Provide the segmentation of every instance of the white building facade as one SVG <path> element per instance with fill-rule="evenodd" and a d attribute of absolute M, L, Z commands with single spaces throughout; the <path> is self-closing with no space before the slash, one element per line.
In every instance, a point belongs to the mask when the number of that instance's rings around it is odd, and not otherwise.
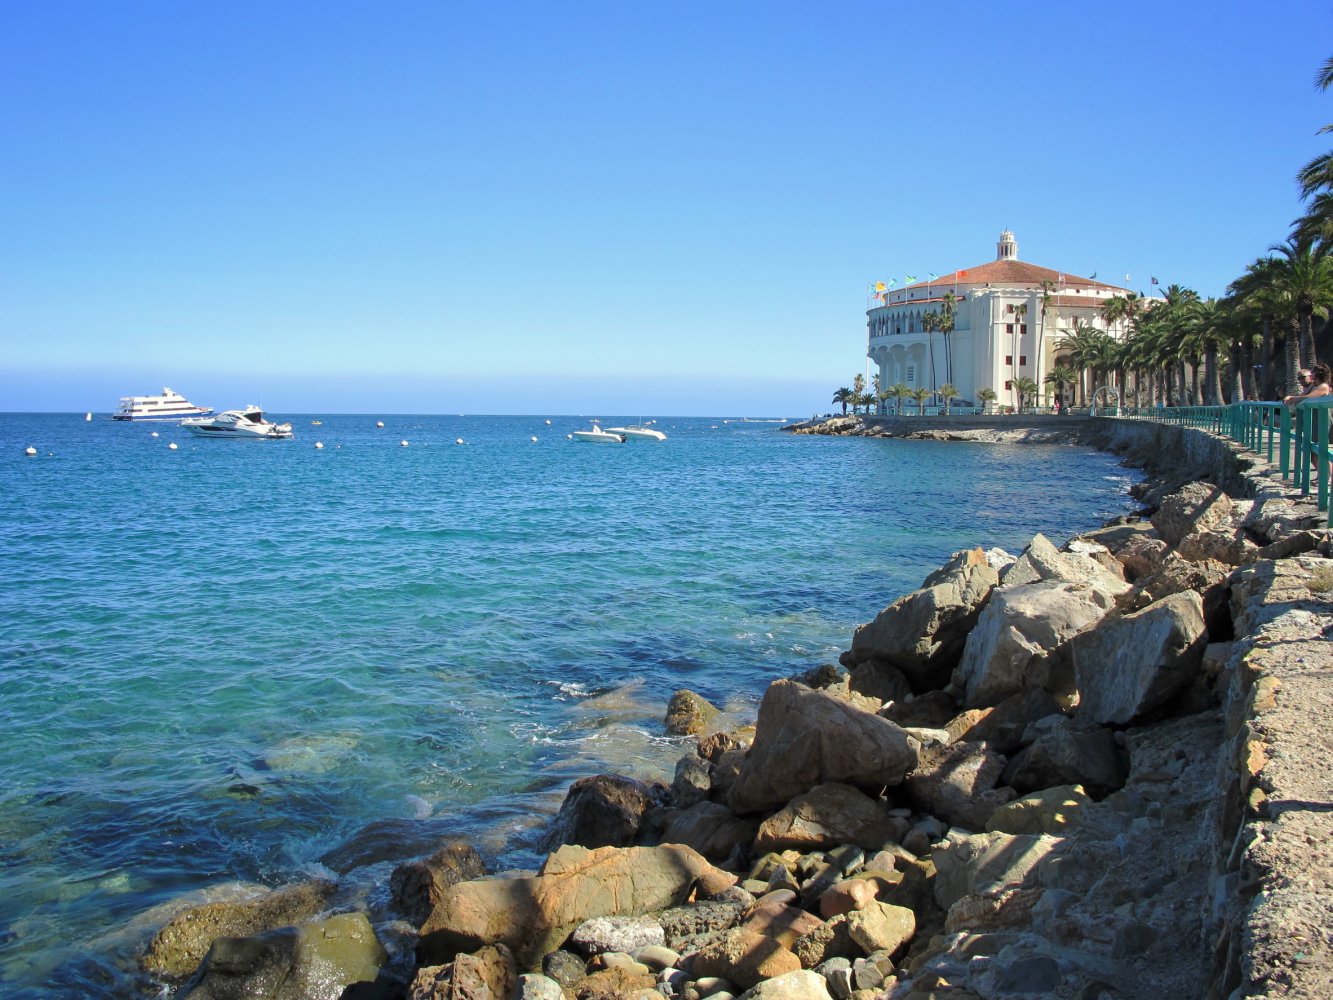
<path fill-rule="evenodd" d="M 1017 380 L 1030 377 L 1038 386 L 1042 405 L 1053 403 L 1054 389 L 1043 381 L 1054 366 L 1057 341 L 1080 325 L 1107 328 L 1101 312 L 1108 298 L 1129 294 L 1127 289 L 1020 261 L 1014 233 L 1004 230 L 997 245 L 996 260 L 886 292 L 883 303 L 868 310 L 868 356 L 877 367 L 882 390 L 900 383 L 911 389 L 951 384 L 960 392 L 956 405 L 977 401 L 979 389 L 990 388 L 997 393 L 996 406 L 1017 406 Z M 948 305 L 953 305 L 953 331 L 947 335 L 926 329 L 926 313 L 943 313 Z"/>

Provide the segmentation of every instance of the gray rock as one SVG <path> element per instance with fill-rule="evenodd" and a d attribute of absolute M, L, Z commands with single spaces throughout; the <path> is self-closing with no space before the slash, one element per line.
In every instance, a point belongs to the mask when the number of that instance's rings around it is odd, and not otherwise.
<path fill-rule="evenodd" d="M 981 606 L 998 579 L 998 573 L 989 564 L 983 551 L 975 549 L 957 553 L 950 562 L 927 578 L 920 589 L 902 597 L 886 608 L 871 623 L 861 626 L 854 635 L 852 646 L 845 658 L 852 665 L 868 661 L 881 661 L 902 671 L 917 691 L 939 686 L 946 681 Z"/>
<path fill-rule="evenodd" d="M 1005 767 L 1006 759 L 980 743 L 959 743 L 952 746 L 922 750 L 918 766 L 904 781 L 903 790 L 909 802 L 918 809 L 953 825 L 976 831 L 983 830 L 992 811 L 1014 798 L 1013 789 L 995 789 Z"/>
<path fill-rule="evenodd" d="M 597 955 L 607 952 L 618 952 L 629 953 L 640 947 L 665 945 L 665 933 L 660 923 L 654 918 L 647 916 L 633 917 L 595 917 L 577 926 L 570 939 L 587 955 Z"/>
<path fill-rule="evenodd" d="M 1046 581 L 996 588 L 968 638 L 954 681 L 964 687 L 966 707 L 990 706 L 1024 689 L 1046 687 L 1049 682 L 1045 657 L 1066 639 L 1101 619 L 1114 605 L 1113 596 L 1107 591 L 1082 582 Z"/>
<path fill-rule="evenodd" d="M 442 847 L 429 857 L 399 865 L 392 874 L 390 882 L 391 895 L 394 907 L 418 928 L 425 920 L 447 886 L 469 879 L 481 877 L 486 873 L 484 862 L 480 855 L 470 844 L 460 840 Z"/>
<path fill-rule="evenodd" d="M 547 850 L 563 845 L 574 845 L 591 848 L 610 846 L 629 846 L 635 843 L 648 811 L 661 803 L 665 793 L 661 787 L 619 775 L 602 774 L 580 779 L 571 786 L 543 842 Z"/>
<path fill-rule="evenodd" d="M 964 834 L 951 831 L 945 842 L 936 847 L 932 854 L 936 869 L 934 896 L 939 905 L 946 909 L 967 895 L 983 895 L 1008 887 L 1022 885 L 1030 872 L 1062 843 L 1058 838 L 1041 835 L 1011 835 L 999 833 Z"/>
<path fill-rule="evenodd" d="M 916 763 L 918 746 L 898 726 L 874 714 L 856 709 L 841 700 L 788 681 L 775 681 L 768 689 L 760 705 L 755 740 L 728 795 L 732 810 L 742 814 L 775 808 L 822 783 L 841 782 L 876 791 L 888 785 L 896 785 Z"/>
<path fill-rule="evenodd" d="M 1074 583 L 1083 583 L 1108 596 L 1113 597 L 1127 590 L 1129 586 L 1122 576 L 1088 555 L 1074 552 L 1061 552 L 1043 535 L 1037 533 L 1017 561 L 1007 568 L 1000 582 L 1004 588 L 1046 581 Z"/>
<path fill-rule="evenodd" d="M 560 949 L 547 953 L 542 959 L 542 971 L 544 975 L 561 986 L 572 988 L 587 975 L 586 963 L 583 958 L 567 950 Z"/>
<path fill-rule="evenodd" d="M 1207 641 L 1201 597 L 1190 590 L 1166 598 L 1137 613 L 1106 621 L 1072 639 L 1069 644 L 1075 663 L 1076 680 L 1080 698 L 1078 713 L 1080 719 L 1097 723 L 1123 725 L 1156 711 L 1191 683 L 1198 672 Z"/>
<path fill-rule="evenodd" d="M 1064 785 L 1081 785 L 1093 799 L 1100 799 L 1123 786 L 1128 773 L 1128 761 L 1112 732 L 1100 726 L 1055 717 L 1059 722 L 1041 735 L 1010 762 L 1004 773 L 1005 782 L 1021 792 L 1027 793 Z"/>
<path fill-rule="evenodd" d="M 1173 546 L 1177 545 L 1187 536 L 1196 531 L 1208 530 L 1229 525 L 1233 507 L 1231 500 L 1220 487 L 1200 482 L 1185 483 L 1177 492 L 1163 498 L 1157 512 L 1151 519 L 1154 527 L 1163 540 Z"/>
<path fill-rule="evenodd" d="M 671 796 L 673 804 L 682 809 L 687 808 L 707 798 L 712 784 L 712 764 L 696 754 L 692 753 L 681 757 L 678 761 L 671 787 Z"/>
<path fill-rule="evenodd" d="M 564 995 L 559 983 L 545 975 L 529 973 L 519 977 L 519 1000 L 563 1000 Z"/>
<path fill-rule="evenodd" d="M 741 1000 L 832 1000 L 826 981 L 823 977 L 811 970 L 802 970 L 786 973 L 761 982 L 741 995 Z"/>

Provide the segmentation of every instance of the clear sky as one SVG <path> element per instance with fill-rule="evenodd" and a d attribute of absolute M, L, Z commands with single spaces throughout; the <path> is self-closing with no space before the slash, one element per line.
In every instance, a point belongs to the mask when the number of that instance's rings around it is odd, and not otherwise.
<path fill-rule="evenodd" d="M 1215 295 L 1286 232 L 1301 208 L 1293 175 L 1333 139 L 1315 132 L 1333 118 L 1333 94 L 1314 90 L 1314 73 L 1333 50 L 1327 2 L 864 3 L 616 2 L 535 3 L 9 0 L 0 18 L 0 410 L 111 410 L 117 397 L 170 386 L 219 409 L 253 401 L 284 412 L 591 413 L 801 416 L 831 408 L 831 393 L 864 369 L 866 284 L 991 261 L 1000 229 L 1014 229 L 1025 261 L 1148 290 L 1151 275 Z"/>

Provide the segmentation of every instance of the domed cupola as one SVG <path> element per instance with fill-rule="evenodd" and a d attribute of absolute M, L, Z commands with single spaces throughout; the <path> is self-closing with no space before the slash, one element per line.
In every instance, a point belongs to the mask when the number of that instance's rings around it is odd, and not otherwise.
<path fill-rule="evenodd" d="M 1018 260 L 1018 248 L 1013 232 L 1004 229 L 997 244 L 997 261 Z"/>

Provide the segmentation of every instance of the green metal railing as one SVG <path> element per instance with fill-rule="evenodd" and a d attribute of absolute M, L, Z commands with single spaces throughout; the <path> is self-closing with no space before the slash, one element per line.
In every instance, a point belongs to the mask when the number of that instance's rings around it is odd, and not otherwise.
<path fill-rule="evenodd" d="M 1283 479 L 1292 483 L 1305 496 L 1314 495 L 1319 510 L 1329 512 L 1328 526 L 1333 528 L 1333 512 L 1330 508 L 1330 464 L 1333 460 L 1333 449 L 1330 445 L 1330 425 L 1333 421 L 1333 397 L 1320 397 L 1299 404 L 1294 410 L 1279 402 L 1247 402 L 1221 406 L 1205 406 L 1107 409 L 1096 415 L 1150 420 L 1202 429 L 1234 440 L 1278 467 Z"/>

